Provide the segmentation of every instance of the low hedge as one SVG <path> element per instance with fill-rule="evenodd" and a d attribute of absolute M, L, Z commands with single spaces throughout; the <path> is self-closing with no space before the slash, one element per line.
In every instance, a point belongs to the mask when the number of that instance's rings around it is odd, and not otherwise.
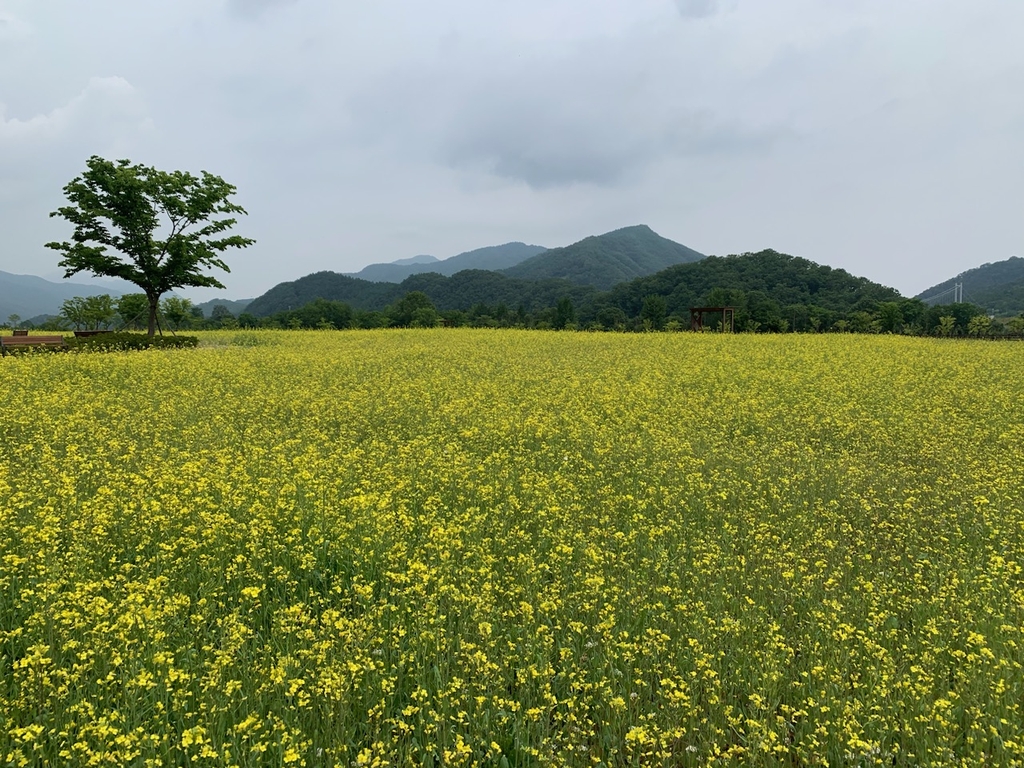
<path fill-rule="evenodd" d="M 151 337 L 145 334 L 133 333 L 106 333 L 98 335 L 85 337 L 73 337 L 67 339 L 68 349 L 74 351 L 120 351 L 149 349 L 186 348 L 196 348 L 200 342 L 197 336 L 155 336 Z"/>

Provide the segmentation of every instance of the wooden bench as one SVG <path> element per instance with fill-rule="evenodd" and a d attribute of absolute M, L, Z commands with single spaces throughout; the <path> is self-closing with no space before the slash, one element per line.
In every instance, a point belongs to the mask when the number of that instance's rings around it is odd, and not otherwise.
<path fill-rule="evenodd" d="M 45 335 L 27 336 L 17 335 L 19 336 L 4 336 L 0 337 L 0 352 L 5 355 L 10 351 L 29 348 L 38 346 L 50 348 L 66 348 L 66 343 L 64 337 L 60 335 Z"/>

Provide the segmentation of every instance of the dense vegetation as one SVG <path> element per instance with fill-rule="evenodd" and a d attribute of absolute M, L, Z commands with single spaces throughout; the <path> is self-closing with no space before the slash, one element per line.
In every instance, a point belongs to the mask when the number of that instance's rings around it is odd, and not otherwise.
<path fill-rule="evenodd" d="M 316 273 L 292 282 L 280 284 L 252 302 L 246 311 L 260 318 L 296 309 L 318 298 L 346 303 L 356 310 L 381 310 L 411 291 L 421 291 L 427 294 L 435 305 L 444 309 L 465 310 L 481 302 L 494 305 L 504 303 L 513 307 L 524 306 L 531 311 L 555 304 L 560 297 L 568 295 L 580 300 L 596 291 L 592 288 L 577 286 L 563 280 L 528 281 L 513 278 L 498 272 L 479 270 L 466 270 L 449 277 L 434 273 L 417 274 L 405 279 L 402 283 L 372 283 L 331 272 Z"/>
<path fill-rule="evenodd" d="M 758 253 L 721 257 L 709 257 L 698 262 L 671 267 L 658 273 L 617 286 L 594 302 L 595 318 L 608 308 L 620 310 L 628 318 L 640 317 L 645 302 L 656 296 L 663 299 L 665 317 L 686 320 L 691 306 L 735 306 L 737 326 L 742 330 L 800 330 L 829 328 L 837 321 L 853 322 L 865 319 L 854 314 L 858 312 L 874 313 L 882 302 L 900 302 L 899 292 L 841 270 L 816 264 L 808 260 L 767 250 Z M 921 311 L 914 309 L 911 321 L 916 320 Z M 901 309 L 902 323 L 910 308 Z"/>
<path fill-rule="evenodd" d="M 969 304 L 929 306 L 918 300 L 902 298 L 895 290 L 829 267 L 769 250 L 754 254 L 702 259 L 619 285 L 607 292 L 558 280 L 534 281 L 516 280 L 497 272 L 467 271 L 449 277 L 433 274 L 415 275 L 399 285 L 367 283 L 324 273 L 279 286 L 254 303 L 239 320 L 242 325 L 291 328 L 332 327 L 338 328 L 422 325 L 481 326 L 623 330 L 688 329 L 690 306 L 734 306 L 737 331 L 817 331 L 894 332 L 936 335 L 984 335 L 1004 329 L 998 324 L 990 324 L 979 308 Z M 419 313 L 398 310 L 399 303 L 411 295 Z M 296 304 L 259 318 L 259 308 Z M 1004 330 L 1021 333 L 1021 321 L 1013 320 Z M 296 296 L 320 297 L 299 305 Z M 709 328 L 715 328 L 721 317 L 711 316 Z"/>
<path fill-rule="evenodd" d="M 413 275 L 400 284 L 368 282 L 333 273 L 318 273 L 291 283 L 281 284 L 236 315 L 220 304 L 208 316 L 187 301 L 173 296 L 161 304 L 164 330 L 240 327 L 303 328 L 352 328 L 456 326 L 618 330 L 682 330 L 690 327 L 690 306 L 732 306 L 735 311 L 735 330 L 749 332 L 824 331 L 883 332 L 933 335 L 982 336 L 1024 332 L 1024 317 L 993 323 L 978 306 L 966 304 L 928 306 L 920 300 L 902 298 L 896 291 L 840 270 L 771 251 L 727 257 L 710 257 L 619 285 L 606 292 L 558 279 L 531 281 L 512 278 L 497 271 L 466 270 L 449 277 L 433 273 Z M 134 327 L 145 305 L 140 296 L 129 294 L 114 301 L 107 297 L 80 298 L 65 303 L 64 318 L 42 327 Z M 706 318 L 708 329 L 716 330 L 723 316 L 713 314 Z"/>
<path fill-rule="evenodd" d="M 956 277 L 934 286 L 919 294 L 917 298 L 925 300 L 952 292 L 955 284 L 962 283 L 965 299 L 982 307 L 988 312 L 1004 316 L 1024 314 L 1024 258 L 1013 257 L 1003 261 L 986 264 L 962 273 Z"/>
<path fill-rule="evenodd" d="M 504 271 L 512 277 L 533 280 L 560 278 L 579 285 L 608 289 L 619 283 L 654 273 L 676 264 L 696 261 L 705 258 L 702 254 L 658 235 L 645 225 L 620 229 L 603 235 L 589 237 L 572 245 L 547 251 Z"/>
<path fill-rule="evenodd" d="M 0 390 L 16 394 L 17 404 L 0 423 L 6 468 L 0 483 L 0 753 L 11 766 L 300 766 L 330 768 L 382 766 L 1020 766 L 1024 758 L 1024 450 L 1022 344 L 960 344 L 896 336 L 544 333 L 426 330 L 348 333 L 237 331 L 203 334 L 199 350 L 122 355 L 41 355 L 0 362 Z"/>
<path fill-rule="evenodd" d="M 246 311 L 258 317 L 296 309 L 317 299 L 325 299 L 344 302 L 356 309 L 373 309 L 385 306 L 403 293 L 394 283 L 372 282 L 329 271 L 320 271 L 295 280 L 280 283 L 251 302 Z"/>

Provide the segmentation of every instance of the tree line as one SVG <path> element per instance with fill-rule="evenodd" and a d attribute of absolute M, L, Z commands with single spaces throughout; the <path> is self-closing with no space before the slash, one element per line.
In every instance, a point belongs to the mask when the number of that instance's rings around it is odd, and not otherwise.
<path fill-rule="evenodd" d="M 64 301 L 58 314 L 34 324 L 30 321 L 23 321 L 16 315 L 9 317 L 5 325 L 55 331 L 80 330 L 148 330 L 150 318 L 150 302 L 146 294 L 123 294 L 116 298 L 106 294 L 83 297 L 73 297 Z M 238 318 L 223 305 L 214 305 L 209 317 L 189 299 L 175 296 L 171 296 L 160 300 L 154 320 L 156 328 L 161 331 L 196 330 L 208 330 L 239 326 Z"/>
<path fill-rule="evenodd" d="M 209 317 L 188 299 L 174 296 L 163 299 L 158 306 L 157 327 L 169 331 L 244 328 L 344 330 L 348 329 L 454 327 L 545 329 L 634 332 L 690 330 L 690 314 L 670 313 L 664 297 L 653 293 L 641 299 L 637 313 L 629 314 L 617 306 L 586 304 L 579 308 L 570 296 L 563 296 L 554 306 L 533 310 L 501 302 L 491 305 L 480 301 L 468 310 L 439 310 L 423 291 L 411 291 L 382 310 L 356 310 L 346 303 L 318 298 L 300 307 L 261 318 L 246 311 L 236 315 L 223 305 L 214 305 Z M 703 298 L 702 306 L 732 306 L 735 312 L 735 331 L 753 333 L 818 332 L 887 333 L 956 337 L 987 337 L 1024 334 L 1024 316 L 999 319 L 989 317 L 981 308 L 968 303 L 928 306 L 916 298 L 885 302 L 865 301 L 848 313 L 837 313 L 818 306 L 801 304 L 782 306 L 754 291 L 752 296 L 738 290 L 715 289 Z M 127 294 L 116 298 L 106 295 L 73 298 L 64 302 L 59 315 L 35 327 L 42 330 L 144 330 L 148 323 L 149 302 L 145 294 Z M 705 331 L 724 331 L 722 313 L 712 313 L 705 320 Z"/>

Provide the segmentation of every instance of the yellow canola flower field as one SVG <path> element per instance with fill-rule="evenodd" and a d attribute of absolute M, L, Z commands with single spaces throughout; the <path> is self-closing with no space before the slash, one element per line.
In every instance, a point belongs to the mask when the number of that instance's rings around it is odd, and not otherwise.
<path fill-rule="evenodd" d="M 552 333 L 467 330 L 206 333 L 200 349 L 102 354 L 33 354 L 0 360 L 0 387 L 6 402 L 0 431 L 0 765 L 243 766 L 1024 765 L 1024 345 L 892 337 Z"/>

